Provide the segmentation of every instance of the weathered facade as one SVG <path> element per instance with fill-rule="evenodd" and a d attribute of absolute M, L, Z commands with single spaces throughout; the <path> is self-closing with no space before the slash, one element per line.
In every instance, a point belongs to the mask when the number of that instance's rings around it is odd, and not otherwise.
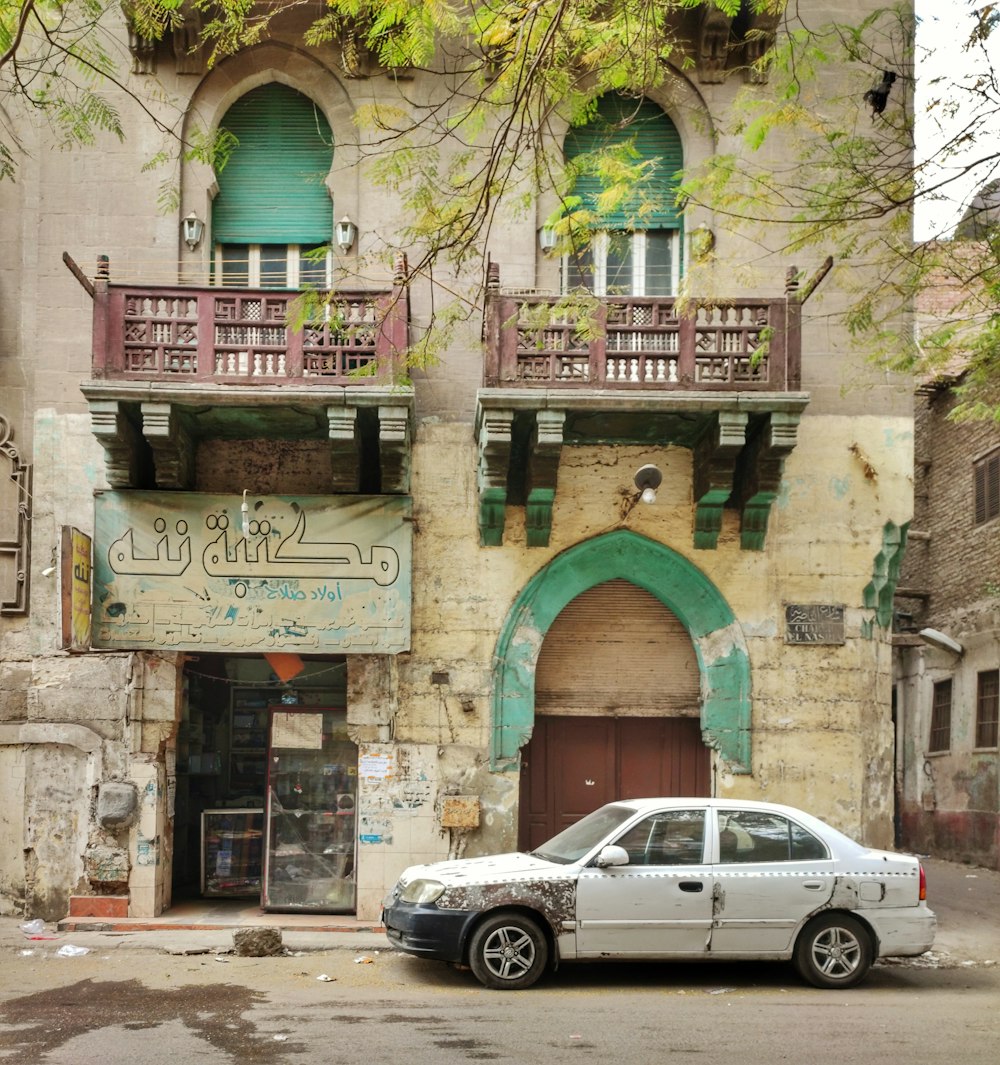
<path fill-rule="evenodd" d="M 914 520 L 897 596 L 901 633 L 897 635 L 896 698 L 900 830 L 903 844 L 915 850 L 993 868 L 1000 868 L 1000 786 L 997 727 L 1000 682 L 1000 432 L 991 421 L 956 421 L 951 417 L 958 402 L 952 387 L 961 380 L 961 365 L 955 371 L 918 389 L 915 423 Z M 969 290 L 945 276 L 926 297 L 919 311 L 926 329 L 969 313 Z"/>
<path fill-rule="evenodd" d="M 311 799 L 309 842 L 327 874 L 285 863 L 290 846 L 243 821 L 225 845 L 270 848 L 271 871 L 310 883 L 286 905 L 345 908 L 371 920 L 400 868 L 417 861 L 513 848 L 618 794 L 697 791 L 799 804 L 873 845 L 890 845 L 894 832 L 891 601 L 912 508 L 912 402 L 908 383 L 869 372 L 836 324 L 842 274 L 823 265 L 768 257 L 749 284 L 738 265 L 760 254 L 705 211 L 631 234 L 632 288 L 599 296 L 606 327 L 592 340 L 544 308 L 560 285 L 560 262 L 538 247 L 549 206 L 544 193 L 527 216 L 511 208 L 486 249 L 493 265 L 479 315 L 436 365 L 402 386 L 391 376 L 395 355 L 426 328 L 443 291 L 380 256 L 380 234 L 399 226 L 397 204 L 370 189 L 352 118 L 361 101 L 398 99 L 397 81 L 377 70 L 346 76 L 336 47 L 304 50 L 290 21 L 271 40 L 208 71 L 186 48 L 139 50 L 136 78 L 156 76 L 184 105 L 189 127 L 242 121 L 279 134 L 265 108 L 300 108 L 333 152 L 324 186 L 332 199 L 259 236 L 236 178 L 179 163 L 180 209 L 157 212 L 157 177 L 140 170 L 148 146 L 137 140 L 61 155 L 25 117 L 26 154 L 19 183 L 0 187 L 6 225 L 0 236 L 0 359 L 10 472 L 30 466 L 31 491 L 2 500 L 12 548 L 0 635 L 0 911 L 59 919 L 82 898 L 115 898 L 134 915 L 159 914 L 178 893 L 205 891 L 203 811 L 265 807 L 271 821 L 301 812 L 316 780 L 268 777 L 260 712 L 275 711 L 271 751 L 321 751 L 334 732 L 355 754 L 310 762 L 337 796 Z M 745 79 L 740 42 L 709 8 L 693 17 L 695 66 L 648 100 L 686 164 L 741 145 L 720 121 Z M 290 327 L 285 289 L 307 278 L 307 247 L 332 242 L 339 309 L 319 326 Z M 685 311 L 673 298 L 696 231 L 714 238 L 714 296 Z M 65 528 L 93 538 L 93 576 L 66 554 Z M 89 640 L 69 625 L 82 593 L 92 612 Z M 357 234 L 336 246 L 332 220 L 351 218 Z M 405 92 L 426 93 L 432 74 L 415 71 Z M 334 819 L 354 810 L 349 848 Z M 338 526 L 337 516 L 364 511 L 364 523 Z M 200 239 L 181 222 L 192 217 L 206 226 Z M 837 5 L 860 18 L 873 4 Z"/>

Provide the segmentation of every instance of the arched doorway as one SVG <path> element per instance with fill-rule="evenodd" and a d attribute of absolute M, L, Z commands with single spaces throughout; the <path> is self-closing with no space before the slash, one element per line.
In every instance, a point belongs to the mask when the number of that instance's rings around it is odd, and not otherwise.
<path fill-rule="evenodd" d="M 519 769 L 521 749 L 531 738 L 536 722 L 535 691 L 537 661 L 546 635 L 563 608 L 582 593 L 604 582 L 621 579 L 645 590 L 675 615 L 690 637 L 698 665 L 701 699 L 700 730 L 705 745 L 716 750 L 719 759 L 732 774 L 750 771 L 750 676 L 749 659 L 742 631 L 721 593 L 696 566 L 672 549 L 628 530 L 618 530 L 577 545 L 556 557 L 529 581 L 512 607 L 498 641 L 494 666 L 495 682 L 492 707 L 491 767 L 498 772 Z"/>
<path fill-rule="evenodd" d="M 652 594 L 624 579 L 614 579 L 585 590 L 563 609 L 546 633 L 536 666 L 535 719 L 532 737 L 521 753 L 519 836 L 521 849 L 531 849 L 602 804 L 616 799 L 663 795 L 709 795 L 711 786 L 709 752 L 702 741 L 700 723 L 700 675 L 692 641 L 679 619 Z"/>

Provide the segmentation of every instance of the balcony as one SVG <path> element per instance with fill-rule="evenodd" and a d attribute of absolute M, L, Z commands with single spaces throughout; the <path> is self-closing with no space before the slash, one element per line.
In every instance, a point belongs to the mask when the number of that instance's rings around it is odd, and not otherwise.
<path fill-rule="evenodd" d="M 481 544 L 492 546 L 502 543 L 506 506 L 525 506 L 528 546 L 548 545 L 562 446 L 631 444 L 647 447 L 651 454 L 672 444 L 693 451 L 694 548 L 715 549 L 725 509 L 739 509 L 741 548 L 763 550 L 771 504 L 779 488 L 784 459 L 796 445 L 798 421 L 809 400 L 801 388 L 801 306 L 833 265 L 829 259 L 802 289 L 792 267 L 782 297 L 688 300 L 683 303 L 670 297 L 601 297 L 595 306 L 577 307 L 554 295 L 502 292 L 497 264 L 490 266 L 484 325 L 484 377 L 477 404 Z"/>
<path fill-rule="evenodd" d="M 105 448 L 108 480 L 115 488 L 191 488 L 193 477 L 193 452 L 198 440 L 228 437 L 283 440 L 328 439 L 333 453 L 333 491 L 408 492 L 413 389 L 398 384 L 408 343 L 408 292 L 401 267 L 392 285 L 377 291 L 338 291 L 322 321 L 298 324 L 294 302 L 299 294 L 292 291 L 111 284 L 105 260 L 92 284 L 71 267 L 94 299 L 92 377 L 82 387 L 90 405 L 94 433 Z"/>
<path fill-rule="evenodd" d="M 560 308 L 561 300 L 556 296 L 508 295 L 493 291 L 487 298 L 485 386 L 572 389 L 738 392 L 753 391 L 784 392 L 799 388 L 799 302 L 783 299 L 699 302 L 682 311 L 675 298 L 603 297 L 592 321 L 583 322 Z"/>

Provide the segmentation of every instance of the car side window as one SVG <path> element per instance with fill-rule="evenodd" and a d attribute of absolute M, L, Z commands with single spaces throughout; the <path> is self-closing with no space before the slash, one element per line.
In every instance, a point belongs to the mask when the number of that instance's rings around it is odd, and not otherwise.
<path fill-rule="evenodd" d="M 778 861 L 821 860 L 830 857 L 826 845 L 810 832 L 781 815 L 761 811 L 719 810 L 719 862 L 724 863 L 750 863 Z"/>
<path fill-rule="evenodd" d="M 705 814 L 703 810 L 672 810 L 658 812 L 644 819 L 614 842 L 629 852 L 629 865 L 656 865 L 701 864 L 703 859 Z"/>

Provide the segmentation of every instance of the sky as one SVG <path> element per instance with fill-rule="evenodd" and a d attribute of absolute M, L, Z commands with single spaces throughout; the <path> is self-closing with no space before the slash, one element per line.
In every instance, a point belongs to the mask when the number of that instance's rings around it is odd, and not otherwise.
<path fill-rule="evenodd" d="M 965 175 L 962 170 L 984 154 L 1000 151 L 1000 97 L 994 92 L 977 114 L 976 101 L 984 98 L 973 89 L 975 75 L 987 72 L 992 60 L 1000 77 L 1000 28 L 985 50 L 966 51 L 963 47 L 975 22 L 969 12 L 985 5 L 983 0 L 915 0 L 918 18 L 917 41 L 916 91 L 917 155 L 931 161 L 932 177 L 952 176 L 956 178 L 941 202 L 918 201 L 915 210 L 915 235 L 918 241 L 949 233 L 978 189 L 987 181 L 1000 177 L 1000 163 L 976 167 Z M 955 136 L 971 118 L 981 122 L 981 131 L 965 153 L 935 168 L 933 162 L 943 144 Z M 942 90 L 931 82 L 938 77 L 945 78 L 959 100 L 959 108 L 952 121 L 945 121 L 940 108 L 927 112 L 927 103 Z"/>

